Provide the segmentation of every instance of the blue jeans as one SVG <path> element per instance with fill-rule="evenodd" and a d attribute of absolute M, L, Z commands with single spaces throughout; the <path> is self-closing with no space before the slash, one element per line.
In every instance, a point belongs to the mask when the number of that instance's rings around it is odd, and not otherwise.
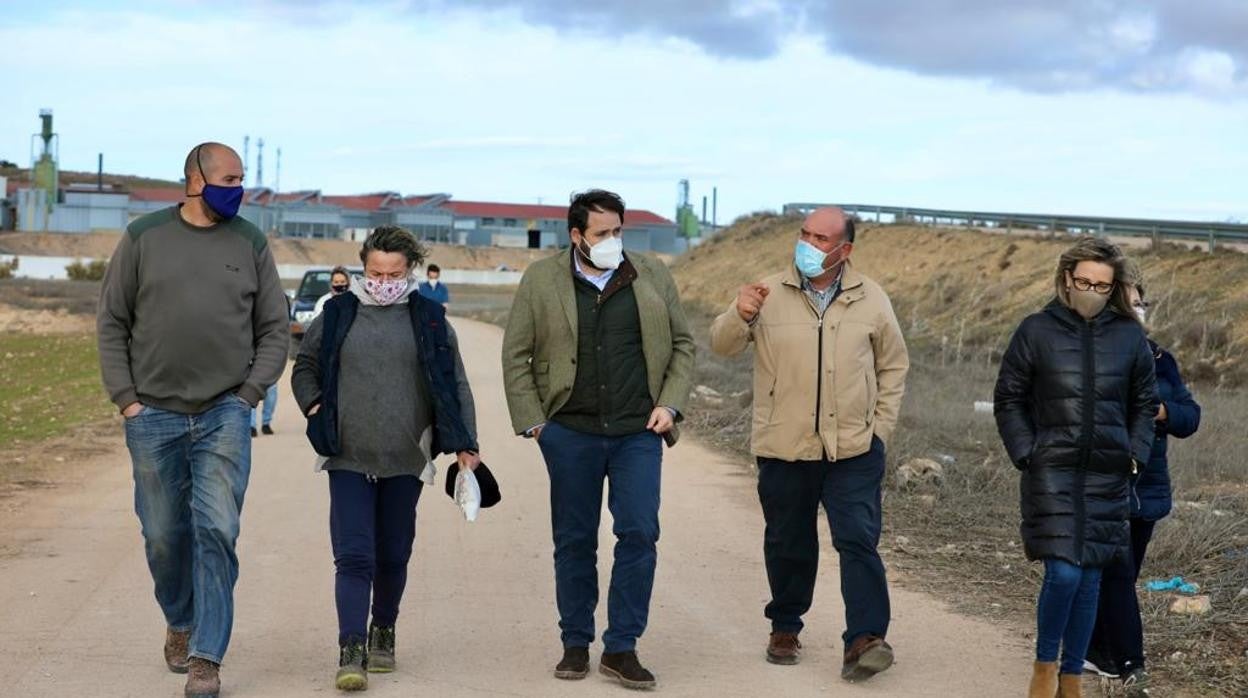
<path fill-rule="evenodd" d="M 239 572 L 235 546 L 239 532 L 239 519 L 250 472 L 251 442 L 248 426 L 251 406 L 243 399 L 229 393 L 202 414 L 187 415 L 145 406 L 137 416 L 125 420 L 126 441 L 132 458 L 135 487 L 135 509 L 142 527 L 148 564 L 155 584 L 155 594 L 169 626 L 176 630 L 192 630 L 189 655 L 220 663 L 229 643 L 233 616 L 233 590 Z"/>
<path fill-rule="evenodd" d="M 366 640 L 371 595 L 373 624 L 388 627 L 395 625 L 407 579 L 407 570 L 415 534 L 416 506 L 424 485 L 416 476 L 407 475 L 376 479 L 352 471 L 330 470 L 328 474 L 330 494 L 330 527 L 335 566 L 335 596 L 339 625 L 339 645 Z"/>
<path fill-rule="evenodd" d="M 556 598 L 564 647 L 588 647 L 595 638 L 594 614 L 598 601 L 597 549 L 604 480 L 609 481 L 608 506 L 612 516 L 616 543 L 608 599 L 608 626 L 603 638 L 606 653 L 634 651 L 637 640 L 645 631 L 657 560 L 662 438 L 653 432 L 611 437 L 582 433 L 549 421 L 540 434 L 539 445 L 545 459 L 551 483 L 550 496 L 556 582 Z"/>
<path fill-rule="evenodd" d="M 271 425 L 277 403 L 277 387 L 275 383 L 267 389 L 263 398 L 262 419 L 262 425 Z M 252 408 L 251 417 L 251 423 L 255 428 L 259 428 L 261 424 L 256 422 L 257 412 L 256 408 Z"/>
<path fill-rule="evenodd" d="M 1083 568 L 1061 559 L 1049 558 L 1044 560 L 1045 574 L 1037 604 L 1037 620 L 1036 661 L 1056 662 L 1061 649 L 1060 672 L 1064 674 L 1081 674 L 1086 653 L 1096 620 L 1101 574 L 1101 568 Z"/>
<path fill-rule="evenodd" d="M 758 492 L 765 519 L 764 558 L 772 597 L 763 613 L 772 623 L 772 631 L 798 633 L 804 627 L 801 619 L 812 603 L 818 569 L 819 549 L 817 522 L 819 505 L 823 503 L 840 563 L 840 586 L 846 614 L 845 647 L 849 647 L 859 636 L 872 635 L 884 639 L 888 630 L 891 610 L 885 567 L 877 550 L 882 528 L 882 483 L 885 472 L 885 447 L 877 437 L 866 454 L 837 461 L 787 461 L 758 457 Z"/>

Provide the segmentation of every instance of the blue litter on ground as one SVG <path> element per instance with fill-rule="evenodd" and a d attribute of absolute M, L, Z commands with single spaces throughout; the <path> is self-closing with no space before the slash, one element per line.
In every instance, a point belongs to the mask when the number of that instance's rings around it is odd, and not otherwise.
<path fill-rule="evenodd" d="M 1176 576 L 1168 580 L 1151 580 L 1146 583 L 1145 588 L 1149 591 L 1157 592 L 1166 591 L 1176 591 L 1183 594 L 1194 594 L 1198 593 L 1200 589 L 1199 584 L 1195 583 L 1188 583 L 1180 576 Z"/>

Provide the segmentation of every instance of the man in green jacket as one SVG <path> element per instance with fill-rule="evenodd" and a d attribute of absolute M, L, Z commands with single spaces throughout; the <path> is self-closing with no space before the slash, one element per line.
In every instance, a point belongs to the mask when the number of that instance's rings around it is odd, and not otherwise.
<path fill-rule="evenodd" d="M 508 404 L 515 433 L 536 439 L 545 459 L 550 479 L 557 601 L 564 653 L 553 674 L 560 679 L 583 679 L 589 672 L 588 647 L 595 637 L 594 613 L 598 598 L 597 546 L 604 477 L 611 482 L 607 499 L 617 540 L 608 600 L 608 620 L 600 671 L 631 688 L 653 688 L 656 678 L 640 664 L 634 648 L 646 625 L 656 563 L 662 439 L 673 444 L 692 381 L 694 346 L 672 277 L 664 264 L 639 254 L 623 255 L 621 238 L 625 207 L 618 194 L 593 189 L 573 197 L 567 218 L 572 249 L 533 264 L 521 279 L 505 333 L 502 360 Z"/>

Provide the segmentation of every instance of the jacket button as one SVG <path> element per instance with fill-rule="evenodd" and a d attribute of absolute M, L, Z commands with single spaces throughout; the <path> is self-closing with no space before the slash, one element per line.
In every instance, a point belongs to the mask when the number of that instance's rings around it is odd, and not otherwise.
<path fill-rule="evenodd" d="M 571 363 L 575 365 L 576 363 L 576 358 L 574 357 L 572 358 L 571 359 Z"/>

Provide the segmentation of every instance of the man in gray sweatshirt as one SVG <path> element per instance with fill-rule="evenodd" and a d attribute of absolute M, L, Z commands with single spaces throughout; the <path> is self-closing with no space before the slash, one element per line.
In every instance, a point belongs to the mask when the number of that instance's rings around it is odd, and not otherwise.
<path fill-rule="evenodd" d="M 288 345 L 287 307 L 271 252 L 263 233 L 236 214 L 243 197 L 241 160 L 235 151 L 217 142 L 196 146 L 186 158 L 186 202 L 137 219 L 128 228 L 111 259 L 103 286 L 97 318 L 100 361 L 105 389 L 125 418 L 126 441 L 132 457 L 135 499 L 156 596 L 167 621 L 165 660 L 171 672 L 188 673 L 187 696 L 218 696 L 218 669 L 228 645 L 233 617 L 233 590 L 239 569 L 235 548 L 251 459 L 250 410 L 284 371 Z"/>

